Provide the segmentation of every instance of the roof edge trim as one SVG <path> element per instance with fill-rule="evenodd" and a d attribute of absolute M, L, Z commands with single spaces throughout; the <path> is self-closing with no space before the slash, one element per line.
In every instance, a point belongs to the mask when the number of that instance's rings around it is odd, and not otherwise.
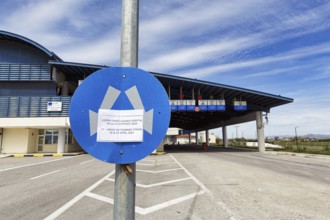
<path fill-rule="evenodd" d="M 268 93 L 258 91 L 249 89 L 246 89 L 238 87 L 232 86 L 216 83 L 206 81 L 202 80 L 195 79 L 178 76 L 153 72 L 148 71 L 151 73 L 155 76 L 164 77 L 170 78 L 176 80 L 183 80 L 188 81 L 192 83 L 198 83 L 206 85 L 221 87 L 228 89 L 237 90 L 237 91 L 246 92 L 254 94 L 261 95 L 278 99 L 284 100 L 288 102 L 293 102 L 294 100 L 294 99 L 286 97 L 280 95 L 276 95 Z"/>
<path fill-rule="evenodd" d="M 26 37 L 20 35 L 5 31 L 1 30 L 0 31 L 0 35 L 7 35 L 7 36 L 15 38 L 25 42 L 26 43 L 40 50 L 45 53 L 49 56 L 55 58 L 57 60 L 63 60 L 54 53 L 50 51 L 46 48 L 38 43 Z"/>

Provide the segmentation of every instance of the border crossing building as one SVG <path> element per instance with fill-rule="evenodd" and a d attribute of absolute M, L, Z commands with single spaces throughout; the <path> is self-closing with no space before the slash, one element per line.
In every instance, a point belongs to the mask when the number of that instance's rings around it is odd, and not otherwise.
<path fill-rule="evenodd" d="M 107 66 L 66 62 L 54 53 L 32 40 L 22 36 L 4 31 L 0 31 L 0 153 L 34 153 L 39 152 L 44 153 L 49 152 L 58 153 L 73 152 L 82 150 L 70 130 L 69 113 L 71 97 L 81 81 L 89 75 L 98 70 L 109 67 Z M 269 113 L 271 108 L 292 102 L 293 99 L 277 95 L 210 82 L 158 73 L 150 72 L 161 82 L 168 94 L 171 107 L 171 118 L 170 127 L 175 127 L 185 130 L 189 135 L 195 133 L 194 137 L 198 137 L 197 133 L 204 130 L 208 142 L 208 130 L 221 127 L 223 132 L 224 147 L 227 147 L 227 137 L 226 126 L 252 121 L 256 121 L 256 128 L 258 136 L 259 151 L 264 151 L 263 113 Z"/>

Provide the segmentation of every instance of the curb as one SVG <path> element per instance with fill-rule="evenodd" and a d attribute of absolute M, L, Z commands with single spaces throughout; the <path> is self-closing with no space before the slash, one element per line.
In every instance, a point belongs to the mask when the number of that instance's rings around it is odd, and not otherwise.
<path fill-rule="evenodd" d="M 168 154 L 164 151 L 161 152 L 151 153 L 151 155 L 156 156 L 158 156 Z"/>

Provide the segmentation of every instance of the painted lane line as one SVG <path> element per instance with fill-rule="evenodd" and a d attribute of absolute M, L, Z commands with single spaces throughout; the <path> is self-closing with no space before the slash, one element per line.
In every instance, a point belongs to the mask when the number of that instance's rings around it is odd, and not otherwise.
<path fill-rule="evenodd" d="M 186 178 L 179 179 L 168 181 L 152 184 L 147 185 L 143 184 L 136 184 L 136 186 L 144 188 L 149 188 L 157 186 L 164 185 L 177 182 L 183 181 L 191 179 L 190 177 Z"/>
<path fill-rule="evenodd" d="M 233 213 L 227 206 L 224 202 L 220 201 L 216 201 L 220 198 L 215 198 L 215 197 L 211 191 L 202 183 L 186 169 L 174 156 L 170 154 L 170 155 L 185 172 L 200 186 L 203 190 L 204 191 L 214 200 L 215 200 L 217 205 L 218 205 L 230 216 L 230 220 L 236 220 Z"/>
<path fill-rule="evenodd" d="M 137 165 L 146 166 L 155 166 L 154 162 L 153 164 L 145 163 L 137 163 Z"/>
<path fill-rule="evenodd" d="M 136 210 L 139 214 L 144 215 L 160 210 L 176 204 L 181 203 L 185 201 L 193 198 L 199 195 L 201 195 L 205 193 L 204 191 L 201 191 L 194 193 L 186 195 L 186 196 L 181 197 L 162 203 L 146 208 L 142 209 L 144 208 L 136 209 Z"/>
<path fill-rule="evenodd" d="M 135 207 L 135 212 L 139 214 L 144 215 L 157 211 L 176 204 L 180 203 L 193 198 L 199 195 L 201 195 L 205 193 L 204 191 L 201 191 L 194 193 L 168 201 L 163 203 L 152 206 L 147 208 L 143 208 L 136 206 Z M 85 195 L 87 196 L 113 205 L 114 204 L 114 200 L 111 198 L 107 197 L 97 194 L 89 192 Z"/>
<path fill-rule="evenodd" d="M 177 160 L 174 156 L 170 154 L 170 155 L 173 159 L 188 175 L 189 176 L 194 180 L 196 184 L 200 186 L 203 190 L 209 194 L 211 193 L 209 189 L 194 176 Z"/>
<path fill-rule="evenodd" d="M 41 175 L 30 178 L 30 180 L 32 180 L 37 179 L 51 174 L 61 171 L 59 170 L 54 170 L 56 171 L 52 171 Z"/>
<path fill-rule="evenodd" d="M 157 165 L 162 165 L 171 164 L 175 164 L 177 162 L 168 162 L 166 163 L 157 163 Z"/>
<path fill-rule="evenodd" d="M 145 162 L 151 162 L 158 161 L 169 160 L 173 160 L 169 157 L 165 158 L 161 158 L 157 159 L 156 158 L 152 159 L 144 159 L 140 161 L 143 162 L 141 161 Z"/>
<path fill-rule="evenodd" d="M 86 196 L 102 201 L 113 205 L 114 203 L 114 199 L 107 197 L 97 194 L 90 192 L 89 191 L 86 195 Z"/>
<path fill-rule="evenodd" d="M 178 179 L 169 181 L 161 182 L 153 184 L 141 184 L 137 183 L 136 186 L 144 188 L 151 188 L 151 187 L 163 185 L 173 183 L 187 180 L 192 179 L 191 177 L 187 177 L 187 178 Z M 109 178 L 107 179 L 105 179 L 111 182 L 115 182 L 115 179 Z"/>
<path fill-rule="evenodd" d="M 163 170 L 157 171 L 153 171 L 147 170 L 137 169 L 136 171 L 140 172 L 149 173 L 160 173 L 173 171 L 182 170 L 182 168 L 175 168 L 173 169 Z"/>
<path fill-rule="evenodd" d="M 0 172 L 1 172 L 17 169 L 26 167 L 42 164 L 49 163 L 58 161 L 72 158 L 76 158 L 74 157 L 64 157 L 62 158 L 56 159 L 54 160 L 46 161 L 35 163 L 23 165 L 15 167 L 8 168 L 0 170 Z M 81 156 L 85 156 L 83 155 L 78 155 Z"/>
<path fill-rule="evenodd" d="M 89 160 L 84 162 L 79 163 L 82 165 L 96 160 L 94 159 Z"/>
<path fill-rule="evenodd" d="M 98 186 L 108 178 L 114 174 L 115 172 L 115 170 L 114 170 L 108 174 L 95 183 L 91 186 L 78 195 L 58 209 L 45 218 L 44 220 L 53 220 L 59 216 L 67 210 L 81 199 Z"/>

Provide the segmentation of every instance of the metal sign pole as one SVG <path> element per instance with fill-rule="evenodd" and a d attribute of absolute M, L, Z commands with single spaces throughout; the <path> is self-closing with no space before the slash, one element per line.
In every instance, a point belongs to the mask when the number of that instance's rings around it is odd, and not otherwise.
<path fill-rule="evenodd" d="M 136 170 L 136 163 L 124 165 L 116 164 L 115 177 L 114 203 L 113 220 L 135 220 L 135 200 Z M 138 34 L 139 12 L 139 0 L 122 0 L 122 25 L 121 48 L 121 66 L 132 67 L 138 67 Z"/>

